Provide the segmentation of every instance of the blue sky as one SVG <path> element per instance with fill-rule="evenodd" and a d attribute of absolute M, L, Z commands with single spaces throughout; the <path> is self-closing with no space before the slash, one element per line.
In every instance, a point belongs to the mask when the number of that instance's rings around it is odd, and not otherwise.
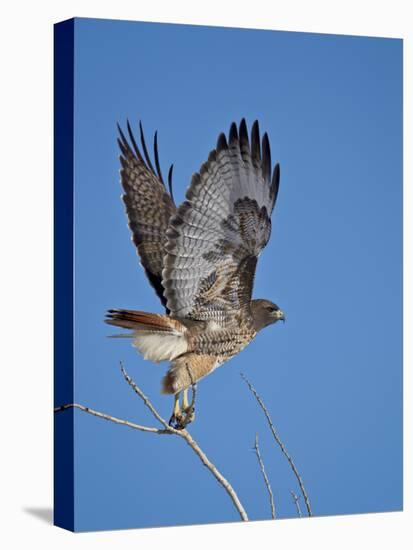
<path fill-rule="evenodd" d="M 252 448 L 257 431 L 280 518 L 296 517 L 290 490 L 299 492 L 294 476 L 271 438 L 262 415 L 239 375 L 244 372 L 260 392 L 286 445 L 302 475 L 316 516 L 397 510 L 402 508 L 402 44 L 400 40 L 81 19 L 75 22 L 75 401 L 137 423 L 155 423 L 122 378 L 118 366 L 120 359 L 165 417 L 170 417 L 171 399 L 159 394 L 160 382 L 166 366 L 144 362 L 126 340 L 106 339 L 114 331 L 102 322 L 106 310 L 115 306 L 161 312 L 161 307 L 140 268 L 128 231 L 120 193 L 116 122 L 142 119 L 148 139 L 157 128 L 163 173 L 174 162 L 175 197 L 180 203 L 191 177 L 214 146 L 219 132 L 228 131 L 230 123 L 245 117 L 250 127 L 256 117 L 270 136 L 273 159 L 281 163 L 281 186 L 273 223 L 272 239 L 259 260 L 254 296 L 272 299 L 285 310 L 288 322 L 265 329 L 247 349 L 198 385 L 197 419 L 189 430 L 237 491 L 252 520 L 270 518 L 268 500 Z M 181 440 L 140 433 L 75 412 L 75 529 L 86 530 L 234 521 L 239 518 L 227 495 Z"/>

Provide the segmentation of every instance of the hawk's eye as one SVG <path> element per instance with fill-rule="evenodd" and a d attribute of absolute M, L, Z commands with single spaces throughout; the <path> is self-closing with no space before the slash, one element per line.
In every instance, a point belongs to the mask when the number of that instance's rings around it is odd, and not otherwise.
<path fill-rule="evenodd" d="M 276 307 L 272 306 L 268 306 L 266 307 L 267 311 L 272 312 L 276 311 L 277 309 Z"/>

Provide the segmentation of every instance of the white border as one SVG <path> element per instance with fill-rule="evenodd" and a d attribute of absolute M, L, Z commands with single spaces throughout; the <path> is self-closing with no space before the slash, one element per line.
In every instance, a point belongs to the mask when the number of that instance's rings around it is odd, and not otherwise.
<path fill-rule="evenodd" d="M 72 0 L 25 2 L 16 0 L 2 4 L 1 28 L 1 101 L 0 134 L 2 138 L 0 197 L 1 251 L 0 284 L 1 362 L 1 439 L 1 523 L 0 540 L 5 548 L 41 547 L 45 550 L 52 548 L 111 548 L 115 545 L 122 548 L 196 545 L 198 550 L 216 543 L 223 547 L 230 544 L 238 547 L 344 549 L 353 548 L 408 548 L 407 536 L 412 524 L 410 467 L 405 470 L 405 512 L 302 520 L 142 530 L 118 531 L 74 535 L 49 525 L 23 510 L 27 508 L 50 507 L 52 490 L 51 469 L 51 333 L 52 238 L 51 234 L 52 188 L 52 23 L 75 16 L 155 21 L 345 34 L 355 34 L 404 38 L 405 70 L 405 99 L 412 97 L 411 54 L 412 27 L 408 1 L 356 1 L 286 0 L 282 2 L 259 0 L 243 5 L 239 1 L 205 0 L 201 2 L 152 0 L 144 4 L 136 1 Z M 410 244 L 411 224 L 408 213 L 412 212 L 411 173 L 411 123 L 411 102 L 405 102 L 405 282 L 412 278 Z M 411 464 L 411 387 L 412 377 L 405 368 L 405 465 Z M 405 287 L 405 365 L 411 364 L 411 346 L 407 338 L 411 328 L 411 290 Z"/>

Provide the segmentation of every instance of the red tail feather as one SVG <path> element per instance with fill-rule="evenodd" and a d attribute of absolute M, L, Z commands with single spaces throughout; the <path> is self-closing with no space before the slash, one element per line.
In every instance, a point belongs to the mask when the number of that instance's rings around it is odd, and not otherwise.
<path fill-rule="evenodd" d="M 182 332 L 186 329 L 180 322 L 165 315 L 132 310 L 114 309 L 108 311 L 105 321 L 108 324 L 124 328 L 135 330 L 147 330 L 157 332 L 166 332 L 177 331 Z"/>

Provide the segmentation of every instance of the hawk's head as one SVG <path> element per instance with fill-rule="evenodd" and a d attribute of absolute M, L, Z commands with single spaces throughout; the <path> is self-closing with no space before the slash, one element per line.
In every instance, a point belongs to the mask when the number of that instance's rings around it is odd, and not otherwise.
<path fill-rule="evenodd" d="M 270 301 L 265 299 L 257 299 L 251 301 L 251 308 L 252 314 L 254 321 L 255 329 L 258 331 L 267 326 L 271 324 L 275 323 L 280 320 L 285 321 L 285 317 L 284 313 L 277 305 Z"/>

